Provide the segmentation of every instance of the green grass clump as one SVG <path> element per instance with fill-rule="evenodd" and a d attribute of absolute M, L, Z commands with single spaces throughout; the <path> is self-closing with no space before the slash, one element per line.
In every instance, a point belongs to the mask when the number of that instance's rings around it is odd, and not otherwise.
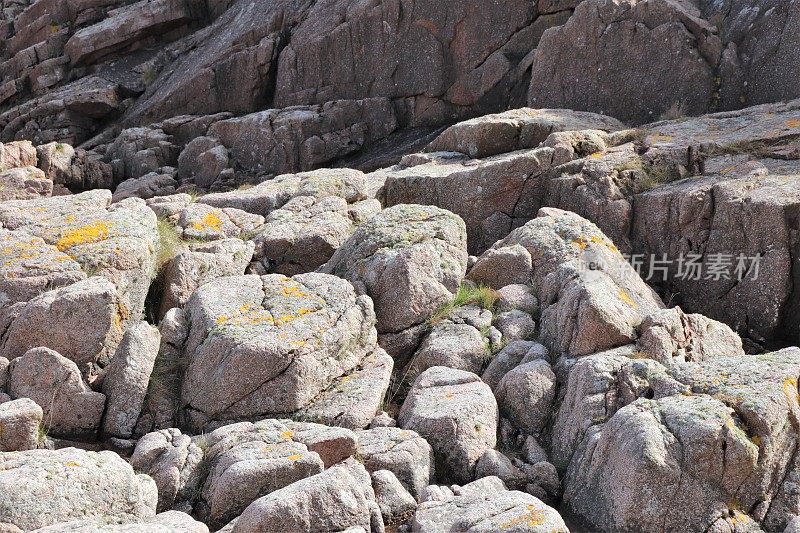
<path fill-rule="evenodd" d="M 157 224 L 157 228 L 159 237 L 158 250 L 156 260 L 156 272 L 160 272 L 167 264 L 171 260 L 180 252 L 184 245 L 184 241 L 173 223 L 166 219 L 160 218 Z"/>
<path fill-rule="evenodd" d="M 493 289 L 485 285 L 474 286 L 470 284 L 462 284 L 459 288 L 452 302 L 443 306 L 435 312 L 429 321 L 429 325 L 435 325 L 450 315 L 455 309 L 468 305 L 477 305 L 492 312 L 498 299 L 498 293 Z"/>

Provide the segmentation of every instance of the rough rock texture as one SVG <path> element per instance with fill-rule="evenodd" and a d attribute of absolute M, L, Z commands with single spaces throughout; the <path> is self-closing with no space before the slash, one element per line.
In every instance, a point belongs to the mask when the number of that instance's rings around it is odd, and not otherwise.
<path fill-rule="evenodd" d="M 474 159 L 481 159 L 495 155 L 519 150 L 536 148 L 548 138 L 551 133 L 562 131 L 583 130 L 595 130 L 612 131 L 624 129 L 624 125 L 612 117 L 584 112 L 577 112 L 565 109 L 542 109 L 520 108 L 493 115 L 487 115 L 458 123 L 448 128 L 426 147 L 426 152 L 457 152 L 465 154 Z"/>
<path fill-rule="evenodd" d="M 800 369 L 800 353 L 794 348 L 769 354 L 746 357 L 722 357 L 699 363 L 677 363 L 668 369 L 652 361 L 617 359 L 617 378 L 604 387 L 599 379 L 580 409 L 601 407 L 600 417 L 577 424 L 587 429 L 566 472 L 564 497 L 569 509 L 588 525 L 602 523 L 623 529 L 634 526 L 649 530 L 674 527 L 695 530 L 763 520 L 766 527 L 780 530 L 788 521 L 793 508 L 790 469 L 798 441 L 791 422 L 797 415 L 796 375 Z M 623 473 L 626 479 L 648 479 L 640 485 L 656 514 L 641 507 L 642 494 L 638 488 L 636 496 L 617 481 L 613 472 Z M 603 397 L 611 400 L 612 405 L 596 405 Z M 704 495 L 700 506 L 693 498 L 700 493 Z"/>
<path fill-rule="evenodd" d="M 357 297 L 350 283 L 332 276 L 312 273 L 289 278 L 279 275 L 226 277 L 202 285 L 194 294 L 187 305 L 191 328 L 186 350 L 189 364 L 183 382 L 182 405 L 193 426 L 201 427 L 211 420 L 233 420 L 256 416 L 292 412 L 305 406 L 337 378 L 354 370 L 377 348 L 371 300 L 365 296 Z M 218 377 L 212 381 L 206 379 L 211 373 Z"/>
<path fill-rule="evenodd" d="M 119 524 L 108 524 L 108 522 L 118 520 L 111 517 L 105 516 L 97 520 L 78 520 L 52 525 L 34 531 L 41 533 L 136 533 L 208 533 L 209 529 L 206 525 L 193 519 L 190 515 L 179 511 L 172 510 L 163 512 L 151 517 L 135 521 L 123 521 Z"/>
<path fill-rule="evenodd" d="M 46 348 L 35 348 L 25 352 L 22 356 L 12 360 L 8 368 L 9 378 L 8 393 L 13 398 L 30 398 L 42 408 L 43 414 L 42 426 L 47 433 L 56 436 L 68 438 L 93 438 L 100 426 L 106 402 L 105 395 L 92 391 L 84 381 L 76 364 L 53 350 Z"/>
<path fill-rule="evenodd" d="M 556 392 L 556 378 L 547 361 L 543 360 L 535 360 L 530 362 L 525 362 L 507 372 L 499 382 L 494 391 L 501 414 L 528 435 L 537 436 L 544 430 L 552 412 L 552 407 Z"/>
<path fill-rule="evenodd" d="M 157 495 L 155 483 L 147 476 L 137 475 L 127 463 L 113 452 L 89 452 L 71 448 L 59 450 L 32 450 L 14 453 L 0 453 L 0 461 L 4 465 L 0 472 L 0 487 L 4 496 L 0 502 L 0 524 L 10 524 L 24 530 L 29 530 L 75 519 L 87 519 L 108 517 L 126 520 L 134 520 L 154 517 Z"/>
<path fill-rule="evenodd" d="M 574 355 L 584 355 L 628 343 L 636 339 L 638 328 L 645 316 L 663 307 L 663 303 L 625 260 L 617 248 L 595 225 L 573 213 L 552 209 L 543 209 L 538 217 L 494 245 L 493 250 L 522 245 L 534 259 L 531 278 L 541 305 L 541 341 L 553 350 Z M 485 261 L 494 266 L 494 255 L 488 252 L 479 258 L 475 268 Z"/>
<path fill-rule="evenodd" d="M 396 128 L 393 109 L 389 100 L 383 98 L 361 100 L 328 102 L 321 106 L 293 107 L 265 111 L 217 122 L 209 128 L 208 135 L 219 140 L 239 166 L 247 170 L 275 175 L 310 170 L 336 159 L 357 151 L 365 144 L 384 138 Z"/>
<path fill-rule="evenodd" d="M 114 285 L 104 277 L 92 277 L 62 288 L 47 292 L 13 308 L 10 323 L 7 327 L 0 346 L 0 355 L 10 359 L 21 356 L 30 349 L 43 346 L 54 350 L 80 366 L 82 371 L 87 371 L 96 363 L 108 363 L 122 337 L 123 320 L 127 317 L 124 305 L 120 302 Z"/>
<path fill-rule="evenodd" d="M 256 245 L 255 259 L 262 265 L 265 271 L 289 275 L 313 271 L 328 261 L 334 253 L 352 234 L 360 223 L 364 222 L 380 211 L 381 207 L 377 200 L 367 200 L 350 205 L 342 197 L 330 196 L 319 199 L 307 196 L 299 196 L 284 204 L 281 208 L 271 212 L 253 240 Z"/>
<path fill-rule="evenodd" d="M 645 318 L 640 328 L 640 336 L 637 342 L 637 351 L 649 358 L 668 366 L 674 361 L 679 362 L 687 361 L 700 362 L 718 357 L 744 355 L 740 337 L 726 325 L 697 314 L 686 314 L 678 307 L 659 311 Z"/>
<path fill-rule="evenodd" d="M 433 326 L 409 361 L 403 373 L 404 380 L 411 384 L 424 371 L 433 366 L 442 366 L 474 373 L 479 373 L 492 354 L 492 347 L 485 333 L 492 324 L 492 312 L 478 306 L 468 305 L 456 309 Z"/>
<path fill-rule="evenodd" d="M 121 438 L 127 438 L 132 436 L 144 402 L 156 358 L 159 351 L 161 336 L 158 329 L 145 322 L 141 322 L 126 331 L 111 361 L 103 381 L 103 392 L 106 396 L 107 402 L 103 425 L 103 431 L 108 435 Z"/>
<path fill-rule="evenodd" d="M 53 185 L 52 181 L 48 180 L 43 172 L 37 168 L 33 167 L 20 167 L 0 172 L 0 201 L 13 200 L 24 200 L 50 196 L 53 189 Z"/>
<path fill-rule="evenodd" d="M 459 488 L 458 493 L 424 501 L 418 507 L 412 526 L 413 531 L 432 533 L 454 531 L 464 531 L 487 532 L 491 531 L 550 532 L 565 533 L 569 530 L 555 509 L 549 507 L 533 496 L 522 492 L 506 490 L 502 481 L 494 476 L 478 480 Z"/>
<path fill-rule="evenodd" d="M 428 442 L 416 432 L 395 427 L 381 427 L 357 432 L 357 452 L 364 460 L 364 466 L 371 472 L 386 470 L 393 472 L 400 482 L 415 498 L 419 498 L 424 488 L 433 482 L 435 476 L 434 457 L 433 450 Z"/>
<path fill-rule="evenodd" d="M 41 239 L 21 230 L 15 231 L 0 229 L 0 247 L 2 254 L 0 261 L 0 307 L 20 302 L 26 302 L 49 289 L 53 289 L 72 284 L 86 277 L 79 263 L 69 256 Z"/>
<path fill-rule="evenodd" d="M 392 472 L 388 470 L 378 470 L 371 474 L 373 488 L 375 492 L 375 497 L 379 507 L 385 524 L 390 524 L 402 520 L 402 518 L 415 510 L 417 506 L 416 500 L 407 491 Z"/>
<path fill-rule="evenodd" d="M 0 452 L 8 452 L 28 450 L 37 448 L 39 443 L 39 430 L 42 422 L 43 414 L 42 408 L 33 401 L 27 398 L 0 403 Z"/>
<path fill-rule="evenodd" d="M 375 532 L 383 530 L 383 522 L 370 481 L 369 473 L 356 460 L 350 459 L 323 472 L 287 486 L 257 500 L 248 506 L 232 527 L 232 531 L 241 533 L 279 530 L 302 531 L 341 531 L 351 528 Z"/>
<path fill-rule="evenodd" d="M 168 262 L 163 273 L 164 291 L 161 298 L 161 310 L 162 314 L 175 307 L 183 307 L 197 288 L 202 285 L 217 278 L 244 274 L 253 254 L 254 244 L 235 238 L 229 238 L 193 245 L 179 253 Z"/>
<path fill-rule="evenodd" d="M 85 269 L 111 280 L 117 288 L 123 308 L 122 315 L 125 320 L 130 316 L 137 317 L 142 313 L 159 243 L 155 214 L 145 206 L 142 200 L 133 198 L 111 205 L 111 191 L 98 190 L 75 195 L 20 201 L 10 201 L 0 204 L 0 220 L 7 229 L 24 231 L 43 240 L 71 257 Z"/>
<path fill-rule="evenodd" d="M 439 308 L 451 300 L 465 273 L 467 256 L 465 227 L 462 220 L 451 213 L 431 206 L 400 205 L 384 210 L 360 226 L 319 271 L 349 279 L 359 290 L 370 296 L 374 302 L 379 334 L 396 334 L 422 324 Z M 407 302 L 402 306 L 395 305 L 399 301 Z M 390 354 L 395 356 L 395 351 L 387 348 Z"/>
<path fill-rule="evenodd" d="M 752 6 L 737 2 L 713 4 L 650 0 L 644 1 L 590 0 L 579 4 L 566 24 L 545 34 L 532 58 L 531 83 L 528 102 L 532 107 L 559 106 L 605 113 L 625 121 L 650 122 L 671 111 L 694 115 L 720 108 L 729 109 L 751 104 L 798 97 L 797 78 L 794 73 L 775 68 L 777 64 L 796 62 L 798 56 L 779 41 L 796 39 L 797 4 L 789 2 L 777 7 L 769 2 Z M 762 41 L 778 35 L 783 37 L 768 44 Z"/>
<path fill-rule="evenodd" d="M 403 428 L 415 431 L 428 441 L 435 452 L 438 474 L 463 482 L 471 480 L 478 460 L 485 450 L 495 447 L 498 419 L 498 407 L 490 388 L 482 382 L 479 377 L 469 372 L 441 367 L 432 367 L 419 375 L 410 390 L 398 416 L 398 424 Z"/>

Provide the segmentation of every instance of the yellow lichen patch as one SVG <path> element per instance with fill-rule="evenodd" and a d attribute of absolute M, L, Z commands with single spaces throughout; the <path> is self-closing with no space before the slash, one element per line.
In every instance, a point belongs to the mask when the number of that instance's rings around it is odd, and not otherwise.
<path fill-rule="evenodd" d="M 595 160 L 599 160 L 603 158 L 604 154 L 604 152 L 595 152 L 588 156 L 591 159 Z"/>
<path fill-rule="evenodd" d="M 201 220 L 200 222 L 194 222 L 189 226 L 193 229 L 199 231 L 211 230 L 217 232 L 221 232 L 223 223 L 221 219 L 217 215 L 213 213 L 207 213 Z"/>
<path fill-rule="evenodd" d="M 294 462 L 302 458 L 302 455 L 298 454 L 292 454 L 287 457 L 287 460 Z"/>
<path fill-rule="evenodd" d="M 449 400 L 454 398 L 454 394 L 451 392 L 446 392 L 444 396 L 445 399 Z"/>
<path fill-rule="evenodd" d="M 280 435 L 282 439 L 287 440 L 292 440 L 294 433 L 292 430 L 283 431 Z"/>
<path fill-rule="evenodd" d="M 743 525 L 752 522 L 752 519 L 746 514 L 738 510 L 733 510 L 733 516 L 728 518 L 728 522 L 732 525 L 742 524 Z"/>
<path fill-rule="evenodd" d="M 62 252 L 75 246 L 100 242 L 109 238 L 110 234 L 110 228 L 108 223 L 103 221 L 97 221 L 97 222 L 80 227 L 66 232 L 56 243 L 56 247 Z"/>
<path fill-rule="evenodd" d="M 64 464 L 67 467 L 78 467 L 82 466 L 78 463 L 74 461 L 70 461 Z"/>
<path fill-rule="evenodd" d="M 601 245 L 606 247 L 610 250 L 615 253 L 619 252 L 618 248 L 609 240 L 598 236 L 593 236 L 590 238 L 590 242 Z"/>
<path fill-rule="evenodd" d="M 798 397 L 798 383 L 796 378 L 786 378 L 783 383 L 783 390 L 785 395 L 791 403 L 793 397 L 796 401 L 800 400 Z"/>
<path fill-rule="evenodd" d="M 519 526 L 536 527 L 546 523 L 546 517 L 543 511 L 539 509 L 536 509 L 534 505 L 530 504 L 527 507 L 527 511 L 522 515 L 500 524 L 500 530 L 515 528 Z"/>
<path fill-rule="evenodd" d="M 580 238 L 571 240 L 571 244 L 577 247 L 582 250 L 586 249 L 589 245 L 588 241 L 585 238 L 581 237 Z"/>
<path fill-rule="evenodd" d="M 669 135 L 655 134 L 647 138 L 650 142 L 655 143 L 665 143 L 673 141 L 674 137 Z"/>
<path fill-rule="evenodd" d="M 800 128 L 800 119 L 790 119 L 785 122 L 786 127 L 791 128 Z"/>
<path fill-rule="evenodd" d="M 637 307 L 637 305 L 635 301 L 631 298 L 625 290 L 621 288 L 618 292 L 618 295 L 622 302 L 628 305 L 633 307 Z"/>
<path fill-rule="evenodd" d="M 759 436 L 757 435 L 753 435 L 750 440 L 758 447 L 760 448 L 761 447 L 763 443 L 763 439 Z"/>
<path fill-rule="evenodd" d="M 309 296 L 307 293 L 301 290 L 299 285 L 293 285 L 287 286 L 282 287 L 282 294 L 287 297 L 294 297 L 301 298 Z"/>

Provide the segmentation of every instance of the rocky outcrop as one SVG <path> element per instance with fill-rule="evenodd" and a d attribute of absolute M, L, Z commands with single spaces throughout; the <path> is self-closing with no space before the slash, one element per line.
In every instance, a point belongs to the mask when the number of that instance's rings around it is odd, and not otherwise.
<path fill-rule="evenodd" d="M 187 305 L 191 331 L 186 346 L 188 365 L 183 383 L 182 404 L 192 426 L 201 428 L 211 421 L 237 420 L 250 417 L 293 412 L 306 406 L 335 379 L 354 370 L 376 349 L 375 316 L 370 299 L 365 296 L 357 297 L 351 285 L 344 280 L 323 274 L 305 274 L 289 278 L 279 275 L 226 277 L 204 284 L 194 293 Z M 212 382 L 205 379 L 210 371 L 219 377 Z"/>
<path fill-rule="evenodd" d="M 0 487 L 6 496 L 0 502 L 0 524 L 25 530 L 30 530 L 76 519 L 115 519 L 133 521 L 154 517 L 157 497 L 156 486 L 149 477 L 135 474 L 132 468 L 121 458 L 112 452 L 87 452 L 72 447 L 59 450 L 32 450 L 14 453 L 0 453 L 3 468 L 0 472 Z M 59 494 L 58 498 L 39 496 L 45 494 Z"/>
<path fill-rule="evenodd" d="M 407 396 L 398 417 L 400 427 L 417 432 L 429 442 L 434 451 L 437 464 L 436 472 L 462 482 L 472 480 L 478 459 L 486 450 L 495 447 L 498 419 L 498 407 L 491 390 L 475 374 L 439 366 L 428 369 L 417 378 Z"/>
<path fill-rule="evenodd" d="M 466 238 L 463 221 L 448 211 L 429 206 L 399 205 L 384 210 L 360 226 L 319 271 L 349 279 L 361 291 L 370 296 L 375 306 L 378 333 L 382 335 L 382 344 L 392 356 L 404 353 L 409 347 L 398 346 L 389 338 L 421 325 L 439 308 L 451 301 L 463 277 L 466 266 Z M 398 300 L 406 302 L 402 307 L 395 305 Z"/>

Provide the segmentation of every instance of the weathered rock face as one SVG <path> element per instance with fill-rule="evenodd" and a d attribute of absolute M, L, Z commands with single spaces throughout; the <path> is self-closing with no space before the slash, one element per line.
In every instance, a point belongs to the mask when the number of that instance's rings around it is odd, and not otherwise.
<path fill-rule="evenodd" d="M 641 279 L 625 260 L 616 247 L 595 225 L 573 213 L 552 209 L 542 209 L 541 215 L 494 245 L 493 250 L 519 245 L 525 248 L 533 259 L 531 279 L 541 305 L 541 341 L 556 352 L 583 355 L 631 342 L 637 338 L 637 329 L 646 316 L 664 306 L 659 298 Z M 488 252 L 478 259 L 475 268 L 486 262 L 481 268 L 491 271 L 496 257 Z"/>
<path fill-rule="evenodd" d="M 488 115 L 458 123 L 448 128 L 426 147 L 425 152 L 457 152 L 465 154 L 474 159 L 480 159 L 499 154 L 538 147 L 554 132 L 581 130 L 602 130 L 608 132 L 625 129 L 624 124 L 611 117 L 585 112 L 577 112 L 565 109 L 542 109 L 520 108 L 493 115 Z"/>
<path fill-rule="evenodd" d="M 699 363 L 678 363 L 667 369 L 652 361 L 627 359 L 618 355 L 596 355 L 581 361 L 573 368 L 567 393 L 558 418 L 571 403 L 571 416 L 579 415 L 563 428 L 589 428 L 581 438 L 566 475 L 564 497 L 569 509 L 588 525 L 604 523 L 620 529 L 635 527 L 650 531 L 673 527 L 698 531 L 740 522 L 764 521 L 766 526 L 779 531 L 789 521 L 792 507 L 785 474 L 791 471 L 797 442 L 792 420 L 797 416 L 796 378 L 800 354 L 795 348 L 775 353 L 748 357 L 722 357 Z M 630 492 L 633 485 L 646 492 L 646 496 Z M 641 507 L 642 498 L 651 503 L 653 511 Z M 704 494 L 701 506 L 693 498 L 699 494 Z M 623 482 L 614 476 L 621 475 L 630 481 Z M 580 405 L 573 401 L 583 394 Z"/>
<path fill-rule="evenodd" d="M 348 101 L 329 102 L 321 106 L 297 107 L 265 111 L 217 122 L 209 128 L 208 135 L 218 139 L 230 152 L 233 159 L 244 169 L 270 174 L 280 174 L 310 170 L 359 150 L 366 143 L 374 142 L 387 136 L 397 127 L 390 101 L 384 98 Z"/>
<path fill-rule="evenodd" d="M 142 314 L 159 243 L 156 216 L 141 200 L 132 198 L 112 205 L 110 191 L 97 190 L 76 195 L 31 200 L 3 202 L 0 206 L 0 220 L 7 229 L 20 230 L 42 239 L 81 264 L 82 268 L 108 279 L 116 286 L 120 301 L 120 314 L 125 321 L 130 316 L 136 317 Z"/>
<path fill-rule="evenodd" d="M 558 106 L 607 113 L 622 120 L 640 123 L 652 121 L 664 113 L 679 112 L 694 115 L 720 108 L 727 109 L 739 107 L 744 103 L 758 103 L 798 97 L 797 78 L 793 72 L 784 72 L 774 64 L 796 61 L 796 52 L 780 44 L 757 44 L 759 37 L 781 34 L 791 40 L 798 34 L 789 28 L 796 19 L 796 5 L 792 2 L 772 11 L 773 4 L 767 1 L 750 11 L 741 3 L 727 2 L 719 5 L 701 4 L 700 8 L 688 3 L 678 4 L 656 0 L 644 2 L 601 0 L 580 3 L 567 23 L 544 36 L 533 56 L 528 104 L 535 107 Z M 763 87 L 763 94 L 753 86 Z"/>
<path fill-rule="evenodd" d="M 400 205 L 384 210 L 360 226 L 319 271 L 343 277 L 371 297 L 374 303 L 379 334 L 396 334 L 422 324 L 439 308 L 451 301 L 465 273 L 467 256 L 465 227 L 462 220 L 448 211 L 429 206 Z M 401 306 L 397 305 L 398 300 L 405 303 Z M 387 348 L 391 355 L 397 355 Z"/>
<path fill-rule="evenodd" d="M 460 487 L 457 494 L 445 494 L 440 498 L 430 499 L 421 503 L 414 518 L 412 526 L 413 531 L 432 533 L 452 531 L 499 531 L 540 532 L 549 531 L 563 533 L 569 531 L 556 510 L 549 507 L 535 497 L 523 492 L 506 490 L 502 481 L 495 477 L 487 477 Z"/>
<path fill-rule="evenodd" d="M 2 431 L 0 435 L 0 452 L 8 452 L 28 450 L 37 448 L 39 444 L 39 432 L 43 415 L 43 409 L 29 398 L 22 398 L 17 400 L 0 403 L 0 427 Z"/>
<path fill-rule="evenodd" d="M 53 185 L 52 181 L 48 180 L 43 172 L 35 167 L 20 167 L 0 172 L 0 201 L 13 200 L 26 200 L 50 196 L 53 189 Z"/>
<path fill-rule="evenodd" d="M 563 21 L 566 13 L 538 17 L 533 6 L 525 2 L 504 3 L 502 10 L 483 0 L 456 3 L 451 13 L 438 4 L 415 3 L 412 8 L 398 3 L 351 6 L 345 2 L 335 1 L 314 5 L 303 22 L 297 27 L 288 46 L 280 55 L 276 91 L 276 105 L 281 106 L 369 96 L 386 96 L 403 102 L 413 123 L 441 122 L 444 117 L 487 108 L 516 98 L 520 83 L 526 76 L 523 57 L 534 48 L 544 30 Z M 485 16 L 492 16 L 493 24 L 484 24 Z M 343 65 L 341 69 L 328 69 L 329 64 Z M 374 55 L 372 50 L 381 50 L 382 54 Z"/>
<path fill-rule="evenodd" d="M 11 231 L 0 228 L 0 249 L 2 249 L 2 260 L 0 260 L 0 308 L 16 303 L 29 301 L 48 289 L 53 289 L 69 285 L 86 277 L 79 263 L 56 247 L 48 244 L 43 240 L 24 231 Z"/>
<path fill-rule="evenodd" d="M 4 496 L 0 502 L 0 524 L 15 526 L 25 531 L 75 519 L 107 518 L 133 521 L 154 517 L 157 497 L 156 486 L 148 476 L 134 474 L 133 468 L 113 452 L 88 452 L 72 448 L 59 450 L 32 450 L 14 453 L 0 453 L 0 461 L 3 465 L 0 475 L 0 487 Z M 60 497 L 49 497 L 56 494 Z"/>
<path fill-rule="evenodd" d="M 287 275 L 313 271 L 329 260 L 334 253 L 352 234 L 360 223 L 364 222 L 380 211 L 381 207 L 377 200 L 367 200 L 350 205 L 341 197 L 331 196 L 320 199 L 302 195 L 291 200 L 281 208 L 270 213 L 264 225 L 253 239 L 256 244 L 256 258 L 266 271 L 275 272 Z"/>
<path fill-rule="evenodd" d="M 34 348 L 12 361 L 8 369 L 9 378 L 8 391 L 11 398 L 30 398 L 43 409 L 43 428 L 47 433 L 58 437 L 91 439 L 95 437 L 101 423 L 107 397 L 100 393 L 92 391 L 84 381 L 76 364 L 55 351 L 45 348 Z"/>
<path fill-rule="evenodd" d="M 393 472 L 400 482 L 414 497 L 419 498 L 424 488 L 433 482 L 435 477 L 434 456 L 432 447 L 426 440 L 414 431 L 393 427 L 382 427 L 357 432 L 357 452 L 364 460 L 364 465 L 368 471 L 373 472 L 381 470 L 387 470 Z"/>
<path fill-rule="evenodd" d="M 365 296 L 357 297 L 350 283 L 332 276 L 319 274 L 304 274 L 289 278 L 279 275 L 225 277 L 203 285 L 195 292 L 187 305 L 191 328 L 186 350 L 189 363 L 183 384 L 182 403 L 191 425 L 198 428 L 213 420 L 221 421 L 292 412 L 304 407 L 337 378 L 354 370 L 376 347 L 375 319 L 370 299 Z M 218 376 L 213 382 L 206 378 L 211 374 Z"/>
<path fill-rule="evenodd" d="M 472 480 L 478 459 L 486 450 L 495 447 L 498 419 L 498 407 L 490 388 L 474 374 L 439 366 L 428 369 L 419 376 L 410 390 L 398 416 L 398 423 L 402 428 L 415 431 L 430 443 L 435 453 L 438 473 L 451 476 L 453 480 L 464 482 Z"/>
<path fill-rule="evenodd" d="M 92 277 L 62 288 L 47 292 L 25 303 L 19 304 L 10 309 L 10 320 L 0 346 L 1 356 L 11 359 L 21 356 L 32 348 L 46 347 L 56 351 L 79 366 L 84 373 L 97 363 L 104 365 L 108 363 L 122 337 L 123 331 L 123 308 L 113 284 L 102 277 Z"/>
<path fill-rule="evenodd" d="M 121 438 L 131 437 L 142 409 L 156 358 L 159 351 L 161 336 L 157 328 L 143 321 L 127 330 L 109 365 L 103 384 L 103 391 L 108 400 L 104 417 L 103 429 L 106 434 Z"/>
<path fill-rule="evenodd" d="M 369 474 L 362 465 L 353 459 L 348 460 L 323 472 L 292 484 L 255 501 L 236 520 L 230 531 L 241 533 L 278 530 L 311 531 L 341 531 L 351 528 L 359 528 L 363 531 L 377 532 L 384 529 L 380 510 L 376 502 Z"/>

